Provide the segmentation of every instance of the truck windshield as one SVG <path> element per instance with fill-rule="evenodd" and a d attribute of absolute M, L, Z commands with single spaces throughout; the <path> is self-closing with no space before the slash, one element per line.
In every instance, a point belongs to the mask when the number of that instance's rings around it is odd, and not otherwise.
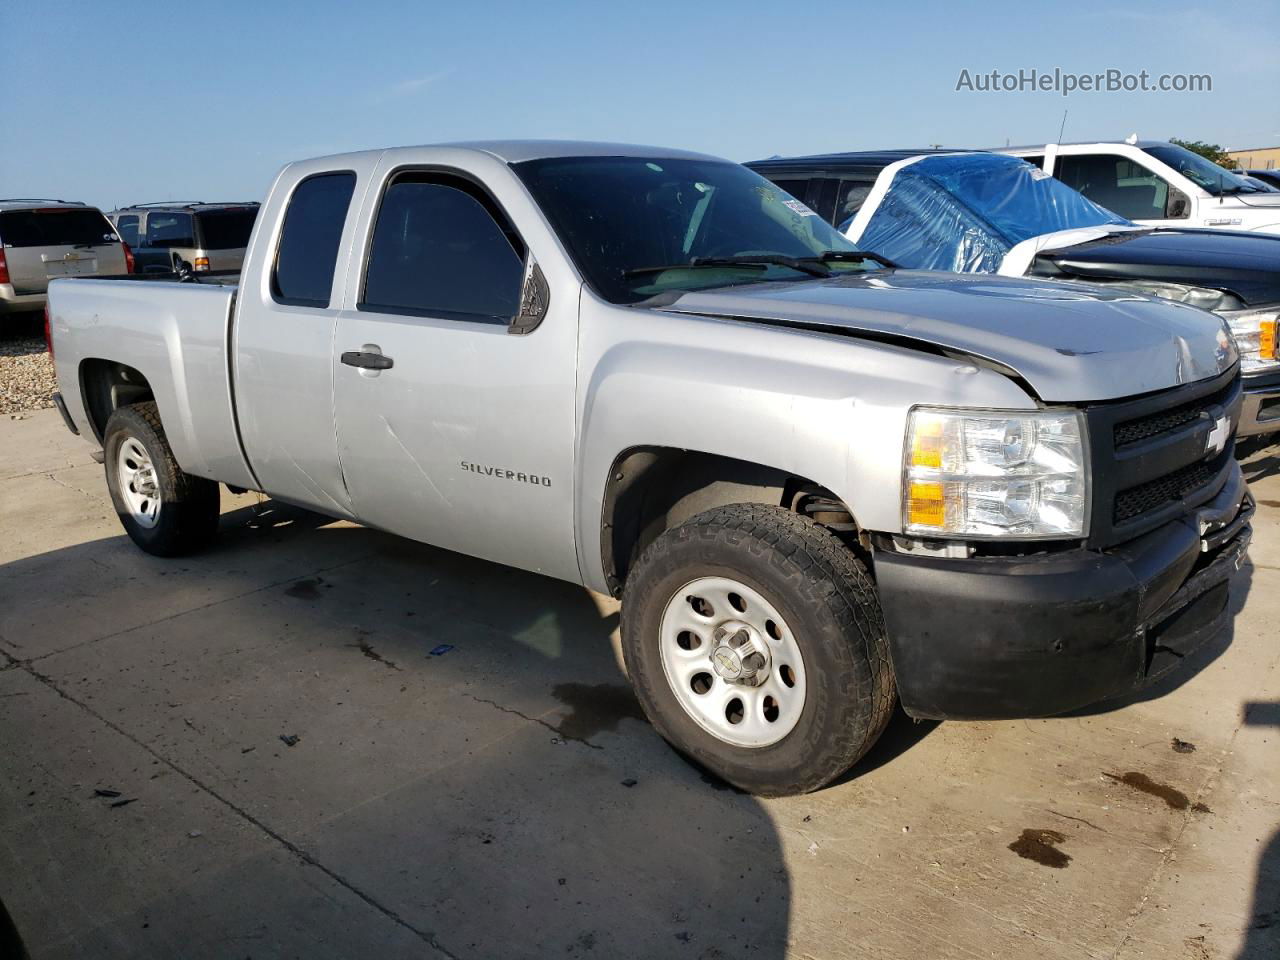
<path fill-rule="evenodd" d="M 667 291 L 785 280 L 877 269 L 882 265 L 870 260 L 828 258 L 815 268 L 814 260 L 830 252 L 856 254 L 856 248 L 802 203 L 747 168 L 718 160 L 629 157 L 568 157 L 526 161 L 512 165 L 552 223 L 587 282 L 609 302 L 634 303 Z"/>
<path fill-rule="evenodd" d="M 197 215 L 202 248 L 208 250 L 227 250 L 243 248 L 247 246 L 257 212 L 256 208 L 249 208 L 210 212 L 203 212 Z"/>
<path fill-rule="evenodd" d="M 1262 187 L 1252 184 L 1246 179 L 1216 164 L 1202 156 L 1176 144 L 1164 144 L 1146 147 L 1145 151 L 1214 196 L 1242 193 L 1267 192 Z"/>
<path fill-rule="evenodd" d="M 117 233 L 105 216 L 94 208 L 71 207 L 46 208 L 0 211 L 0 243 L 7 247 L 28 247 L 82 245 L 97 245 L 120 242 Z"/>

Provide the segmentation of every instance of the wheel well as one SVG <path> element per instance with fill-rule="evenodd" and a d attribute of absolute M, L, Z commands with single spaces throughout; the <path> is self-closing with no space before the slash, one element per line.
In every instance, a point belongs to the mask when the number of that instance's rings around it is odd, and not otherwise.
<path fill-rule="evenodd" d="M 732 503 L 760 503 L 782 506 L 811 517 L 854 545 L 861 534 L 849 508 L 829 490 L 803 477 L 758 463 L 694 451 L 661 447 L 644 447 L 627 450 L 614 461 L 605 489 L 601 535 L 602 561 L 607 582 L 615 596 L 620 595 L 627 575 L 640 553 L 665 531 L 706 510 Z"/>
<path fill-rule="evenodd" d="M 86 412 L 97 439 L 101 444 L 107 421 L 113 411 L 121 406 L 155 399 L 147 379 L 137 370 L 119 362 L 91 358 L 82 361 L 80 368 L 80 384 Z"/>

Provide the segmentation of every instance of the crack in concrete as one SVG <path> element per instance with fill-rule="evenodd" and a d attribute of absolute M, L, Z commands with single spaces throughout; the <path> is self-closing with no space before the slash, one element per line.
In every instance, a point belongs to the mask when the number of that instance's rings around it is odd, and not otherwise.
<path fill-rule="evenodd" d="M 326 865 L 315 856 L 186 770 L 83 702 L 60 688 L 52 678 L 41 673 L 32 666 L 30 661 L 18 661 L 0 650 L 11 666 L 17 666 L 55 693 L 149 754 L 178 775 L 219 802 L 287 850 L 307 865 L 319 870 L 333 881 L 385 917 L 413 934 L 443 957 L 453 960 L 461 959 L 442 945 L 431 931 L 421 929 L 359 887 L 336 870 Z"/>
<path fill-rule="evenodd" d="M 492 706 L 502 712 L 517 716 L 525 720 L 542 726 L 555 734 L 561 739 L 578 743 L 592 749 L 600 750 L 604 748 L 585 739 L 567 735 L 554 725 L 538 717 L 531 716 L 515 709 L 506 707 L 493 700 L 479 697 L 469 693 L 461 694 L 478 703 Z"/>

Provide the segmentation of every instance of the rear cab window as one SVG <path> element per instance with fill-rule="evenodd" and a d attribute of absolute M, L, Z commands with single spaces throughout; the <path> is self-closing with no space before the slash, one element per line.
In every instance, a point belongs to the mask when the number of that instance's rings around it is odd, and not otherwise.
<path fill-rule="evenodd" d="M 202 211 L 196 215 L 200 248 L 207 250 L 233 250 L 247 247 L 249 238 L 257 215 L 256 207 L 211 211 Z"/>
<path fill-rule="evenodd" d="M 356 183 L 356 174 L 350 170 L 312 175 L 300 182 L 294 190 L 286 209 L 272 274 L 272 294 L 275 301 L 283 304 L 323 308 L 328 307 L 331 299 L 336 262 L 342 234 Z"/>
<path fill-rule="evenodd" d="M 77 207 L 51 207 L 0 211 L 0 245 L 14 248 L 56 246 L 96 246 L 120 242 L 118 234 L 105 215 L 95 208 Z"/>

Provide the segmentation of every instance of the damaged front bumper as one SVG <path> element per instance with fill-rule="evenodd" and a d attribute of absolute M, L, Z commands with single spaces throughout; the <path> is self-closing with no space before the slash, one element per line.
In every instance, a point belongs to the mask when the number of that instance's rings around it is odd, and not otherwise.
<path fill-rule="evenodd" d="M 919 718 L 986 719 L 1051 716 L 1135 690 L 1177 665 L 1181 659 L 1224 628 L 1230 619 L 1229 580 L 1245 561 L 1255 504 L 1238 469 L 1217 495 L 1201 507 L 1138 538 L 1105 551 L 1078 549 L 1027 556 L 951 559 L 877 549 L 875 566 L 899 694 L 906 713 Z"/>

